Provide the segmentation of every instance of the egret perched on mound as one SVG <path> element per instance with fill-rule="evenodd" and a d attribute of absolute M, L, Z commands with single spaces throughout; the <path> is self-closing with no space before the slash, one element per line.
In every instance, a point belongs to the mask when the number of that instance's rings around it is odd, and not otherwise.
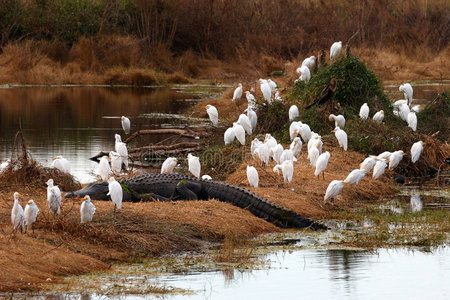
<path fill-rule="evenodd" d="M 254 138 L 251 143 L 251 153 L 253 158 L 255 158 L 255 150 L 262 145 L 262 143 L 258 138 Z"/>
<path fill-rule="evenodd" d="M 400 117 L 403 121 L 408 122 L 408 118 L 410 111 L 410 109 L 408 105 L 406 104 L 401 104 L 398 108 Z"/>
<path fill-rule="evenodd" d="M 314 132 L 312 132 L 311 135 L 311 137 L 307 144 L 308 152 L 310 148 L 315 147 L 318 149 L 320 155 L 322 153 L 322 149 L 323 143 L 321 139 L 321 136 Z"/>
<path fill-rule="evenodd" d="M 270 86 L 267 81 L 263 79 L 259 79 L 260 85 L 260 89 L 262 93 L 264 98 L 267 102 L 269 104 L 271 104 L 271 100 L 272 92 Z"/>
<path fill-rule="evenodd" d="M 224 133 L 224 141 L 225 145 L 227 145 L 233 142 L 235 138 L 235 135 L 234 128 L 230 127 Z"/>
<path fill-rule="evenodd" d="M 351 171 L 344 181 L 344 183 L 354 184 L 358 184 L 359 182 L 364 176 L 367 172 L 365 169 L 355 169 Z"/>
<path fill-rule="evenodd" d="M 404 93 L 405 98 L 408 102 L 408 106 L 410 107 L 411 104 L 413 99 L 413 90 L 412 86 L 408 83 L 405 83 L 399 86 L 399 91 L 405 92 Z"/>
<path fill-rule="evenodd" d="M 332 60 L 336 58 L 340 53 L 342 49 L 342 41 L 337 42 L 333 43 L 330 49 L 330 59 Z"/>
<path fill-rule="evenodd" d="M 176 166 L 178 162 L 177 158 L 173 157 L 168 157 L 163 163 L 161 169 L 161 174 L 172 174 L 174 169 Z"/>
<path fill-rule="evenodd" d="M 268 148 L 270 149 L 276 146 L 278 143 L 276 139 L 268 133 L 269 134 L 266 134 L 265 138 L 264 143 L 267 144 Z"/>
<path fill-rule="evenodd" d="M 121 141 L 121 138 L 119 134 L 115 134 L 115 150 L 121 157 L 122 161 L 125 165 L 126 169 L 128 169 L 128 153 L 127 149 L 126 144 Z"/>
<path fill-rule="evenodd" d="M 107 156 L 102 156 L 102 158 L 101 158 L 97 168 L 97 172 L 100 176 L 102 180 L 106 180 L 109 178 L 111 171 L 111 170 Z"/>
<path fill-rule="evenodd" d="M 121 170 L 122 166 L 122 158 L 119 153 L 118 153 L 114 151 L 110 151 L 109 154 L 109 155 L 111 162 L 111 168 L 114 173 L 119 174 Z"/>
<path fill-rule="evenodd" d="M 64 173 L 70 173 L 71 171 L 71 169 L 70 162 L 62 156 L 55 156 L 57 157 L 53 158 L 52 157 L 53 161 L 50 167 L 52 168 L 56 168 L 57 169 Z"/>
<path fill-rule="evenodd" d="M 315 63 L 315 56 L 311 56 L 303 60 L 302 65 L 303 66 L 305 66 L 309 68 L 310 69 L 312 69 L 314 67 Z"/>
<path fill-rule="evenodd" d="M 377 161 L 375 156 L 368 156 L 360 165 L 360 169 L 363 169 L 367 171 L 368 172 L 372 171 Z"/>
<path fill-rule="evenodd" d="M 423 145 L 426 144 L 426 143 L 422 141 L 417 141 L 419 142 L 414 143 L 411 148 L 411 160 L 413 163 L 417 162 L 423 149 Z"/>
<path fill-rule="evenodd" d="M 368 107 L 367 103 L 365 103 L 361 106 L 360 110 L 359 115 L 362 120 L 367 120 L 369 115 L 369 110 L 370 112 L 369 105 Z"/>
<path fill-rule="evenodd" d="M 258 120 L 256 112 L 251 108 L 253 107 L 249 105 L 247 109 L 245 110 L 247 113 L 247 117 L 249 118 L 251 125 L 252 133 L 255 129 L 257 124 L 257 120 Z"/>
<path fill-rule="evenodd" d="M 384 117 L 384 112 L 385 111 L 381 110 L 379 111 L 373 116 L 373 120 L 378 123 L 381 123 L 383 121 Z"/>
<path fill-rule="evenodd" d="M 257 171 L 255 167 L 251 166 L 247 166 L 247 178 L 250 186 L 257 188 L 258 186 L 259 180 L 259 176 Z"/>
<path fill-rule="evenodd" d="M 338 195 L 341 191 L 344 186 L 344 182 L 341 180 L 334 180 L 332 181 L 331 181 L 327 188 L 324 198 L 324 202 L 325 201 L 328 199 L 332 199 Z"/>
<path fill-rule="evenodd" d="M 248 106 L 253 107 L 251 108 L 255 108 L 256 106 L 256 100 L 253 94 L 252 94 L 248 91 L 246 91 L 246 98 L 248 102 Z"/>
<path fill-rule="evenodd" d="M 54 214 L 55 215 L 59 215 L 61 211 L 60 212 L 60 207 L 62 199 L 61 192 L 58 186 L 54 186 L 54 182 L 53 179 L 49 179 L 46 183 L 48 187 L 47 188 L 47 195 L 48 207 Z"/>
<path fill-rule="evenodd" d="M 319 177 L 320 173 L 322 173 L 323 174 L 323 178 L 324 180 L 324 172 L 326 168 L 330 157 L 330 153 L 327 151 L 326 151 L 319 156 L 316 162 L 316 167 L 314 175 L 318 177 Z"/>
<path fill-rule="evenodd" d="M 271 92 L 274 93 L 277 91 L 277 85 L 274 81 L 269 78 L 267 81 L 267 82 L 269 85 L 271 89 Z"/>
<path fill-rule="evenodd" d="M 232 102 L 235 102 L 241 99 L 243 91 L 242 85 L 240 82 L 238 86 L 234 91 L 233 96 L 232 100 L 234 101 Z"/>
<path fill-rule="evenodd" d="M 347 151 L 347 148 L 348 140 L 346 132 L 338 127 L 336 127 L 332 132 L 336 133 L 335 134 L 335 136 L 339 143 L 340 147 L 342 147 L 344 151 Z"/>
<path fill-rule="evenodd" d="M 109 192 L 106 194 L 109 195 L 111 199 L 114 204 L 114 213 L 116 212 L 116 208 L 121 211 L 123 196 L 123 191 L 121 186 L 119 182 L 116 181 L 114 177 L 111 177 L 108 182 L 108 188 Z"/>
<path fill-rule="evenodd" d="M 242 126 L 247 134 L 250 135 L 252 134 L 252 125 L 248 116 L 244 114 L 240 114 L 237 122 L 236 123 Z"/>
<path fill-rule="evenodd" d="M 384 159 L 389 160 L 390 157 L 392 153 L 393 152 L 385 151 L 384 152 L 380 154 L 375 158 L 380 159 Z"/>
<path fill-rule="evenodd" d="M 80 210 L 81 223 L 83 224 L 84 223 L 91 222 L 96 209 L 94 204 L 92 203 L 89 195 L 87 195 L 82 199 L 84 200 L 81 205 Z"/>
<path fill-rule="evenodd" d="M 377 160 L 376 164 L 375 164 L 373 172 L 372 177 L 374 180 L 379 178 L 384 172 L 386 167 L 387 167 L 387 164 L 385 159 L 379 159 L 381 160 Z"/>
<path fill-rule="evenodd" d="M 215 106 L 207 104 L 205 108 L 206 108 L 206 111 L 210 119 L 214 126 L 217 126 L 218 124 L 218 119 L 219 117 L 217 109 Z"/>
<path fill-rule="evenodd" d="M 280 157 L 280 164 L 283 164 L 283 162 L 288 160 L 294 162 L 298 161 L 297 160 L 294 156 L 292 150 L 288 149 L 284 149 Z"/>
<path fill-rule="evenodd" d="M 413 131 L 416 131 L 417 127 L 417 117 L 415 112 L 413 111 L 411 111 L 408 115 L 407 119 L 408 125 Z"/>
<path fill-rule="evenodd" d="M 400 150 L 392 153 L 389 157 L 389 170 L 393 170 L 394 168 L 398 166 L 399 163 L 402 159 L 405 154 L 402 150 Z"/>
<path fill-rule="evenodd" d="M 311 131 L 310 126 L 305 123 L 301 123 L 300 126 L 300 133 L 301 137 L 305 143 L 309 143 L 308 142 L 310 139 L 312 134 Z"/>
<path fill-rule="evenodd" d="M 239 142 L 241 145 L 245 145 L 245 130 L 242 125 L 239 124 L 235 122 L 234 124 L 233 122 L 233 128 L 234 134 L 236 138 Z"/>
<path fill-rule="evenodd" d="M 292 121 L 299 116 L 299 110 L 297 106 L 296 105 L 292 105 L 289 109 L 289 121 Z"/>
<path fill-rule="evenodd" d="M 295 137 L 296 138 L 300 131 L 300 127 L 302 127 L 298 124 L 303 124 L 300 122 L 292 121 L 290 126 L 289 129 L 290 140 L 292 141 Z"/>
<path fill-rule="evenodd" d="M 310 165 L 315 167 L 316 165 L 317 160 L 320 154 L 318 148 L 314 146 L 308 148 L 308 157 L 307 157 L 310 161 Z"/>
<path fill-rule="evenodd" d="M 190 153 L 189 153 L 187 157 L 188 163 L 188 169 L 195 177 L 200 178 L 201 168 L 199 157 L 195 156 Z"/>
<path fill-rule="evenodd" d="M 302 81 L 308 82 L 311 78 L 311 74 L 309 68 L 306 66 L 302 66 L 295 71 L 300 74 L 300 78 L 298 78 Z"/>
<path fill-rule="evenodd" d="M 276 165 L 273 169 L 273 171 L 280 175 L 280 170 L 281 170 L 283 177 L 285 183 L 288 184 L 292 181 L 293 177 L 294 168 L 292 160 L 286 160 L 280 165 Z"/>
<path fill-rule="evenodd" d="M 212 180 L 212 177 L 206 174 L 204 174 L 201 178 L 201 179 L 206 180 Z"/>
<path fill-rule="evenodd" d="M 22 234 L 22 232 L 24 224 L 24 212 L 22 207 L 19 202 L 19 198 L 20 194 L 16 191 L 13 196 L 14 196 L 14 204 L 11 213 L 11 219 L 13 227 L 14 232 L 15 231 L 19 229 Z"/>
<path fill-rule="evenodd" d="M 330 114 L 329 117 L 329 121 L 334 121 L 335 123 L 335 127 L 337 127 L 341 128 L 341 129 L 345 127 L 345 119 L 343 115 L 338 115 Z"/>
<path fill-rule="evenodd" d="M 302 147 L 302 142 L 300 138 L 296 136 L 290 145 L 290 149 L 293 153 L 294 157 L 296 157 L 301 153 Z"/>
<path fill-rule="evenodd" d="M 11 159 L 7 159 L 7 160 L 1 163 L 0 166 L 0 173 L 2 173 L 7 169 L 11 162 Z"/>
<path fill-rule="evenodd" d="M 30 199 L 27 204 L 24 211 L 24 224 L 25 230 L 29 230 L 31 227 L 33 234 L 34 232 L 33 223 L 36 221 L 37 215 L 39 211 L 39 210 L 35 203 L 34 204 L 34 200 Z"/>
<path fill-rule="evenodd" d="M 270 149 L 267 143 L 263 143 L 255 150 L 255 154 L 265 165 L 269 164 L 270 160 Z"/>
<path fill-rule="evenodd" d="M 125 133 L 125 134 L 129 134 L 130 132 L 131 123 L 129 119 L 130 118 L 124 117 L 126 116 L 121 116 L 121 124 L 123 129 Z"/>
<path fill-rule="evenodd" d="M 270 149 L 271 154 L 274 161 L 278 164 L 282 163 L 281 162 L 281 156 L 284 150 L 282 145 L 281 144 L 277 144 L 276 146 Z"/>

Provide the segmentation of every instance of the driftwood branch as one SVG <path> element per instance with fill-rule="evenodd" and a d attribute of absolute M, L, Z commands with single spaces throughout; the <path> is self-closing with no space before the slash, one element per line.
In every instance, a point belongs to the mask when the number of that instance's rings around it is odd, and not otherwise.
<path fill-rule="evenodd" d="M 141 135 L 162 134 L 172 134 L 179 135 L 184 137 L 195 138 L 208 136 L 211 135 L 207 132 L 196 132 L 190 129 L 159 129 L 149 130 L 145 129 L 147 130 L 141 130 L 137 131 L 134 133 L 124 141 L 124 143 L 128 143 L 137 137 Z"/>

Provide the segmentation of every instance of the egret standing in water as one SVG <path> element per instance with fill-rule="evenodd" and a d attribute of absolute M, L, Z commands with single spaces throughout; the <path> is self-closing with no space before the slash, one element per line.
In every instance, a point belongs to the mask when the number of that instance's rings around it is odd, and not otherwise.
<path fill-rule="evenodd" d="M 24 224 L 25 230 L 29 230 L 31 226 L 32 232 L 33 234 L 34 232 L 33 223 L 36 221 L 37 215 L 39 211 L 38 207 L 36 205 L 32 199 L 28 201 L 28 203 L 25 208 L 24 213 Z"/>
<path fill-rule="evenodd" d="M 111 177 L 108 182 L 108 188 L 109 192 L 106 194 L 109 195 L 111 199 L 114 204 L 114 213 L 115 213 L 117 207 L 117 210 L 121 210 L 122 204 L 123 195 L 123 191 L 121 186 L 119 182 L 116 181 L 114 177 Z"/>
<path fill-rule="evenodd" d="M 251 166 L 247 166 L 247 178 L 250 186 L 257 188 L 258 186 L 259 180 L 259 176 L 257 171 L 255 167 Z"/>
<path fill-rule="evenodd" d="M 92 203 L 89 195 L 87 195 L 82 199 L 84 200 L 81 205 L 80 210 L 81 223 L 83 224 L 84 223 L 91 222 L 93 218 L 93 216 L 96 210 L 95 205 Z"/>
<path fill-rule="evenodd" d="M 417 162 L 423 149 L 423 145 L 425 144 L 427 144 L 422 141 L 417 141 L 419 142 L 414 143 L 411 148 L 411 159 L 412 163 L 413 163 Z"/>
<path fill-rule="evenodd" d="M 330 49 L 330 59 L 332 60 L 336 58 L 340 53 L 342 49 L 342 41 L 337 42 L 333 43 Z"/>
<path fill-rule="evenodd" d="M 212 105 L 206 105 L 206 111 L 210 119 L 214 126 L 217 126 L 218 124 L 218 119 L 219 117 L 218 112 L 216 107 Z"/>
<path fill-rule="evenodd" d="M 367 120 L 368 118 L 369 112 L 370 110 L 367 104 L 368 103 L 364 103 L 361 107 L 360 110 L 359 115 L 362 120 Z"/>
<path fill-rule="evenodd" d="M 344 151 L 347 151 L 348 139 L 346 132 L 338 127 L 336 127 L 332 132 L 336 133 L 335 134 L 335 136 L 339 143 L 340 147 L 342 147 Z"/>
<path fill-rule="evenodd" d="M 178 162 L 178 160 L 174 157 L 168 157 L 163 163 L 161 169 L 161 174 L 172 174 L 174 169 L 176 166 Z"/>
<path fill-rule="evenodd" d="M 21 234 L 22 233 L 24 222 L 24 211 L 22 207 L 19 202 L 20 193 L 16 192 L 15 192 L 13 196 L 14 198 L 14 204 L 11 213 L 11 219 L 14 231 L 20 230 Z"/>
<path fill-rule="evenodd" d="M 58 186 L 54 186 L 54 182 L 53 179 L 49 179 L 46 183 L 48 187 L 47 188 L 47 193 L 48 209 L 52 211 L 54 215 L 59 215 L 61 211 L 60 210 L 61 203 L 62 199 L 61 192 Z"/>
<path fill-rule="evenodd" d="M 126 116 L 121 116 L 121 124 L 123 129 L 125 133 L 125 134 L 129 134 L 130 133 L 131 123 L 129 119 L 130 118 L 124 117 Z"/>
<path fill-rule="evenodd" d="M 201 168 L 200 162 L 198 157 L 195 156 L 190 153 L 189 153 L 187 157 L 188 163 L 188 169 L 195 177 L 200 178 Z"/>

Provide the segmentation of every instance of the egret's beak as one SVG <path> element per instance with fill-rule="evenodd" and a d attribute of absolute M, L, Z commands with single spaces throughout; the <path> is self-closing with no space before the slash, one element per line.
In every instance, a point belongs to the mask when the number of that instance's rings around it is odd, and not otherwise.
<path fill-rule="evenodd" d="M 54 160 L 57 158 L 55 157 L 50 158 L 53 160 Z"/>
<path fill-rule="evenodd" d="M 423 142 L 423 145 L 428 144 L 425 142 Z"/>
<path fill-rule="evenodd" d="M 87 199 L 87 195 L 83 197 L 82 200 L 86 200 Z"/>
<path fill-rule="evenodd" d="M 346 181 L 342 182 L 345 184 L 349 184 L 349 182 L 344 182 Z"/>
<path fill-rule="evenodd" d="M 23 196 L 19 193 L 17 193 L 17 196 Z"/>
<path fill-rule="evenodd" d="M 178 159 L 175 159 L 176 162 L 178 162 Z"/>
<path fill-rule="evenodd" d="M 367 173 L 372 174 L 374 172 L 370 171 L 366 171 Z"/>
<path fill-rule="evenodd" d="M 336 131 L 336 130 L 335 129 L 330 132 L 333 133 Z"/>

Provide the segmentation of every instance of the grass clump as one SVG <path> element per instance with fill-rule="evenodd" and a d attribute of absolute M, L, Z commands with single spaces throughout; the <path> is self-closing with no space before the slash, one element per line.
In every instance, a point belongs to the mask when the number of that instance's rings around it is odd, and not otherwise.
<path fill-rule="evenodd" d="M 439 132 L 435 137 L 440 140 L 445 142 L 450 135 L 450 92 L 446 91 L 438 95 L 433 101 L 429 102 L 421 112 L 417 115 L 418 119 L 418 123 L 422 132 L 430 135 Z M 437 123 L 436 120 L 440 120 Z"/>

